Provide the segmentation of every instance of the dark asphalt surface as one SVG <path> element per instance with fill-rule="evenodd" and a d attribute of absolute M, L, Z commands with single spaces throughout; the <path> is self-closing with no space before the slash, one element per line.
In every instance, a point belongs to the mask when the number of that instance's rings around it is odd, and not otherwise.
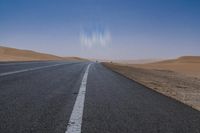
<path fill-rule="evenodd" d="M 200 112 L 172 99 L 162 95 L 149 89 L 118 74 L 113 72 L 97 63 L 93 63 L 90 68 L 88 78 L 82 126 L 82 133 L 200 133 Z M 89 63 L 73 62 L 69 62 L 63 65 L 47 68 L 4 76 L 0 77 L 0 133 L 64 133 L 66 129 L 79 89 L 86 68 Z M 29 68 L 61 63 L 65 62 L 33 62 L 35 63 L 7 64 L 3 63 L 2 66 L 0 62 L 0 73 L 19 70 Z"/>
<path fill-rule="evenodd" d="M 61 62 L 51 61 L 45 61 L 47 62 L 38 61 L 40 62 L 36 61 L 34 62 L 23 62 L 15 63 L 17 62 L 6 63 L 4 62 L 0 63 L 0 73 L 3 73 L 12 71 L 16 71 L 26 69 L 45 66 L 56 64 L 68 63 L 66 64 L 71 63 L 73 62 L 63 62 L 59 61 Z"/>
<path fill-rule="evenodd" d="M 3 133 L 61 133 L 65 132 L 66 128 L 76 97 L 78 91 L 80 86 L 81 80 L 88 63 L 68 63 L 70 64 L 43 69 L 21 73 L 0 77 L 0 132 Z"/>

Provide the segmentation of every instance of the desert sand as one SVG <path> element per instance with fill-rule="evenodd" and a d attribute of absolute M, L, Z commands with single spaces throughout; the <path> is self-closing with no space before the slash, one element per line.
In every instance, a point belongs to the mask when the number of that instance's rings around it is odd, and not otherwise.
<path fill-rule="evenodd" d="M 87 60 L 82 58 L 76 57 L 61 57 L 49 54 L 41 53 L 33 51 L 28 50 L 24 50 L 13 48 L 6 47 L 0 46 L 0 61 L 39 61 L 46 60 L 44 61 L 49 60 L 62 60 L 79 61 L 84 61 Z"/>
<path fill-rule="evenodd" d="M 158 62 L 154 63 L 144 64 L 131 64 L 133 65 L 127 64 L 129 65 L 114 63 L 103 63 L 105 66 L 119 73 L 152 89 L 167 96 L 171 97 L 184 103 L 198 110 L 200 110 L 200 76 L 199 78 L 200 72 L 200 57 L 196 57 L 188 56 L 186 57 L 181 57 L 177 59 Z"/>
<path fill-rule="evenodd" d="M 123 64 L 127 64 L 125 65 L 130 64 L 144 64 L 157 62 L 163 60 L 161 59 L 137 59 L 139 60 L 136 59 L 134 60 L 113 60 L 112 62 Z M 106 62 L 108 61 L 103 61 Z"/>
<path fill-rule="evenodd" d="M 171 60 L 167 60 L 153 63 L 143 64 L 129 64 L 129 66 L 132 66 L 142 68 L 148 69 L 165 70 L 169 70 L 177 72 L 188 76 L 192 76 L 200 78 L 200 56 L 184 56 L 177 59 Z"/>

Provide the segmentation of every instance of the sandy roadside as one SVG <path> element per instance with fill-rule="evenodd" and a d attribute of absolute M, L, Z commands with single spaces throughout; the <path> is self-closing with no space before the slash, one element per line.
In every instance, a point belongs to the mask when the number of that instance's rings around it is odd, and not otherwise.
<path fill-rule="evenodd" d="M 103 65 L 123 75 L 140 83 L 158 92 L 178 100 L 200 111 L 200 78 L 188 76 L 181 73 L 176 72 L 169 70 L 161 70 L 153 69 L 137 68 L 132 66 L 128 66 L 119 64 L 107 63 L 103 63 Z"/>

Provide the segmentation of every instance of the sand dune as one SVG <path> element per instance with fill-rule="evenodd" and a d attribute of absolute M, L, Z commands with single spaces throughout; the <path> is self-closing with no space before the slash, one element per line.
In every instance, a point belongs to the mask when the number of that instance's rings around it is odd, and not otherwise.
<path fill-rule="evenodd" d="M 167 63 L 200 63 L 200 56 L 182 56 L 176 59 L 166 60 L 165 60 L 154 62 L 151 63 L 155 64 L 159 64 L 157 63 L 161 64 L 162 62 L 162 64 Z"/>
<path fill-rule="evenodd" d="M 76 57 L 61 57 L 49 54 L 41 53 L 33 51 L 28 50 L 24 50 L 13 48 L 6 47 L 0 46 L 0 61 L 33 61 L 50 60 L 67 60 L 80 61 L 84 61 L 87 60 L 82 58 Z"/>
<path fill-rule="evenodd" d="M 184 56 L 177 59 L 169 60 L 167 60 L 161 61 L 153 63 L 143 64 L 133 64 L 129 66 L 132 66 L 141 68 L 150 69 L 165 70 L 169 70 L 173 71 L 190 76 L 200 77 L 200 56 Z"/>
<path fill-rule="evenodd" d="M 84 58 L 76 57 L 62 57 L 63 60 L 67 60 L 76 61 L 91 61 L 89 60 Z"/>
<path fill-rule="evenodd" d="M 113 62 L 117 63 L 128 64 L 142 64 L 151 63 L 159 61 L 161 61 L 161 59 L 140 59 L 136 60 L 114 60 Z"/>

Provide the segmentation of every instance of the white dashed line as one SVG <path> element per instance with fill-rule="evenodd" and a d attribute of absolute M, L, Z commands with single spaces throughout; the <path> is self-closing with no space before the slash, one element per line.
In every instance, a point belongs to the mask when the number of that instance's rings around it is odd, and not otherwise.
<path fill-rule="evenodd" d="M 51 65 L 39 67 L 30 68 L 21 70 L 8 72 L 2 73 L 0 73 L 0 77 L 3 76 L 5 76 L 19 73 L 24 72 L 30 71 L 37 70 L 45 68 L 53 67 L 63 65 L 65 64 L 53 64 L 55 65 Z"/>
<path fill-rule="evenodd" d="M 17 65 L 21 65 L 28 64 L 26 65 L 31 64 L 41 63 L 39 62 L 18 62 L 14 63 L 0 63 L 0 66 L 6 66 Z"/>
<path fill-rule="evenodd" d="M 82 118 L 83 114 L 84 104 L 86 89 L 87 79 L 89 71 L 90 65 L 90 64 L 88 65 L 82 80 L 78 95 L 76 99 L 70 119 L 68 123 L 67 129 L 65 133 L 81 133 Z"/>

